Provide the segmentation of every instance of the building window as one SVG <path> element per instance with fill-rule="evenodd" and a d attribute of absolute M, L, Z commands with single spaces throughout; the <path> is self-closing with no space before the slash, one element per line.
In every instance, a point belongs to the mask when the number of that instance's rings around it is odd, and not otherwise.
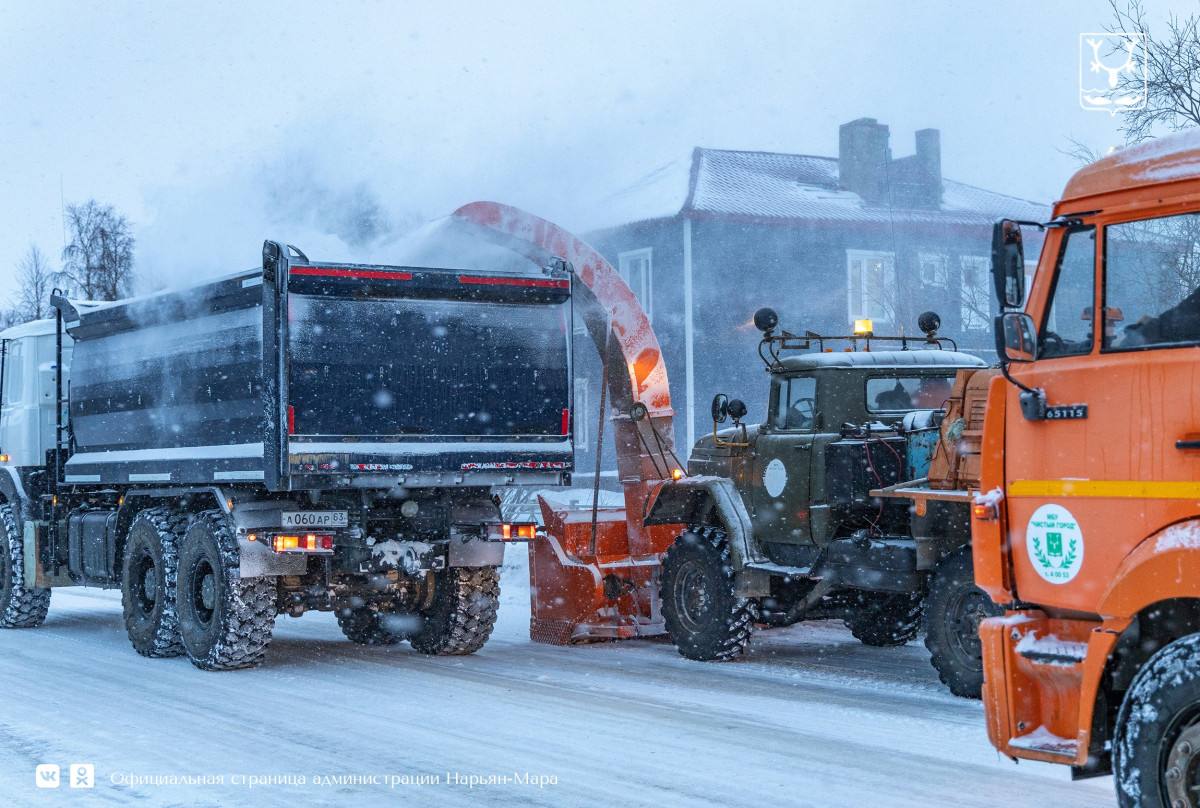
<path fill-rule="evenodd" d="M 591 412 L 589 389 L 589 380 L 585 378 L 576 378 L 574 382 L 574 396 L 572 418 L 573 424 L 574 440 L 577 447 L 587 448 L 590 436 L 590 419 L 597 415 Z"/>
<path fill-rule="evenodd" d="M 961 328 L 963 332 L 987 330 L 991 319 L 991 294 L 989 288 L 990 258 L 982 256 L 960 256 L 960 262 L 962 291 L 960 301 Z"/>
<path fill-rule="evenodd" d="M 645 311 L 648 318 L 652 318 L 652 248 L 646 248 L 618 253 L 618 265 L 619 273 L 632 290 Z"/>
<path fill-rule="evenodd" d="M 893 253 L 847 250 L 848 287 L 848 316 L 850 320 L 869 318 L 877 322 L 889 323 L 895 320 L 896 285 L 895 262 Z"/>
<path fill-rule="evenodd" d="M 945 254 L 937 253 L 919 253 L 920 283 L 927 288 L 945 289 L 949 286 L 948 267 L 948 258 Z"/>

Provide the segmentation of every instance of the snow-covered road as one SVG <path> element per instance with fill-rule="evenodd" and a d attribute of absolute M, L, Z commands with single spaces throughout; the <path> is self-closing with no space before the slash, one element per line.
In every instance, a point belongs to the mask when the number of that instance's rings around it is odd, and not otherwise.
<path fill-rule="evenodd" d="M 136 656 L 124 635 L 117 595 L 89 590 L 56 591 L 48 622 L 41 630 L 0 632 L 0 805 L 312 805 L 441 804 L 610 805 L 985 806 L 1070 808 L 1114 804 L 1110 778 L 1071 784 L 1067 769 L 1003 760 L 987 743 L 980 704 L 953 698 L 941 689 L 919 643 L 889 651 L 861 646 L 836 623 L 811 624 L 759 634 L 746 660 L 720 665 L 684 661 L 667 643 L 643 641 L 564 648 L 532 644 L 528 639 L 527 581 L 518 556 L 507 569 L 500 626 L 485 650 L 471 658 L 432 658 L 401 648 L 361 648 L 344 640 L 330 614 L 280 619 L 267 663 L 256 671 L 202 674 L 184 659 L 153 661 Z M 40 764 L 94 763 L 94 790 L 35 790 L 34 769 Z M 526 775 L 556 782 L 466 785 L 469 778 Z M 155 784 L 144 779 L 174 776 L 223 778 L 224 785 Z M 253 787 L 242 783 L 249 777 L 306 777 L 306 784 Z M 387 782 L 404 777 L 438 779 L 437 783 Z"/>

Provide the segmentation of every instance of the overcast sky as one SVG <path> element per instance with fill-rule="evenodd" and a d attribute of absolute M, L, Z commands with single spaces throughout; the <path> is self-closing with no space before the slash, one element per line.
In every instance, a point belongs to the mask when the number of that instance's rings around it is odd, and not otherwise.
<path fill-rule="evenodd" d="M 0 208 L 0 295 L 11 291 L 15 265 L 32 240 L 56 261 L 63 245 L 60 190 L 67 203 L 93 197 L 126 213 L 135 225 L 139 271 L 160 283 L 254 266 L 264 236 L 280 237 L 328 259 L 387 247 L 351 247 L 339 216 L 366 198 L 380 201 L 385 225 L 403 227 L 481 197 L 507 201 L 579 230 L 598 220 L 597 205 L 606 195 L 698 145 L 837 155 L 837 124 L 866 115 L 891 125 L 894 155 L 911 154 L 914 129 L 941 128 L 945 176 L 1040 202 L 1054 200 L 1076 163 L 1061 152 L 1073 137 L 1100 151 L 1119 142 L 1114 120 L 1078 107 L 1078 35 L 1108 24 L 1107 2 L 1041 3 L 840 2 L 438 3 L 123 3 L 7 3 L 0 25 L 0 146 L 3 150 Z M 1146 0 L 1156 18 L 1171 5 Z"/>

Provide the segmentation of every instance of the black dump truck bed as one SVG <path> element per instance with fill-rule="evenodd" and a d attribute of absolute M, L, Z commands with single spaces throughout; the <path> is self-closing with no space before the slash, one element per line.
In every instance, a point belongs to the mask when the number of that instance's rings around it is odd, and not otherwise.
<path fill-rule="evenodd" d="M 69 376 L 69 457 L 61 475 L 65 484 L 187 484 L 261 482 L 270 490 L 563 483 L 571 470 L 571 274 L 564 266 L 526 274 L 314 262 L 268 241 L 262 268 L 190 288 L 115 303 L 95 304 L 55 299 L 64 330 L 75 340 Z"/>

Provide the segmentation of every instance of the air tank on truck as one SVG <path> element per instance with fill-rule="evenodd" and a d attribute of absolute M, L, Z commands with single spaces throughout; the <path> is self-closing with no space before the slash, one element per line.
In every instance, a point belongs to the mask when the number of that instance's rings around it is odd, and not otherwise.
<path fill-rule="evenodd" d="M 0 627 L 36 627 L 44 621 L 55 587 L 86 586 L 121 590 L 125 626 L 135 651 L 150 658 L 185 655 L 202 670 L 250 667 L 264 659 L 277 615 L 333 610 L 344 634 L 357 644 L 390 645 L 405 641 L 421 653 L 466 654 L 482 648 L 494 625 L 505 541 L 532 538 L 534 526 L 503 524 L 495 490 L 514 485 L 557 486 L 569 481 L 573 460 L 571 432 L 571 267 L 560 260 L 511 272 L 317 262 L 290 245 L 265 242 L 261 267 L 184 289 L 110 303 L 89 303 L 54 295 L 55 317 L 0 332 L 3 348 L 0 489 Z"/>

